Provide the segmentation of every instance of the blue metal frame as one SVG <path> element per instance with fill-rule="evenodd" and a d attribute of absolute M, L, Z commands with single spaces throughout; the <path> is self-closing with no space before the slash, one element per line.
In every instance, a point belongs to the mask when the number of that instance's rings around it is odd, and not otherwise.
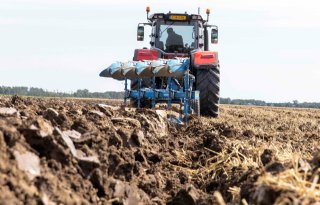
<path fill-rule="evenodd" d="M 128 98 L 136 99 L 138 103 L 138 108 L 141 108 L 141 101 L 145 99 L 148 100 L 152 100 L 152 107 L 154 108 L 159 101 L 167 101 L 169 110 L 171 109 L 172 103 L 180 103 L 180 111 L 183 105 L 185 110 L 183 110 L 185 121 L 188 121 L 188 116 L 191 111 L 190 106 L 190 100 L 199 99 L 199 91 L 192 91 L 192 86 L 195 80 L 195 77 L 189 73 L 190 58 L 177 58 L 175 59 L 160 59 L 156 61 L 133 61 L 124 63 L 118 62 L 111 64 L 107 69 L 103 70 L 100 74 L 101 77 L 110 77 L 119 80 L 125 80 L 125 90 L 124 103 L 126 104 Z M 156 83 L 155 81 L 156 77 L 167 77 L 167 89 L 156 89 Z M 142 88 L 142 78 L 152 78 L 152 88 Z M 127 79 L 133 80 L 137 80 L 138 84 L 138 90 L 129 90 Z M 184 86 L 183 88 L 177 83 L 176 78 L 183 78 L 184 82 Z M 182 115 L 180 112 L 180 119 L 182 122 Z"/>
<path fill-rule="evenodd" d="M 137 90 L 130 90 L 125 87 L 125 93 L 126 93 L 124 101 L 126 102 L 126 99 L 129 98 L 137 99 L 138 103 L 138 109 L 142 108 L 141 107 L 141 100 L 144 99 L 148 100 L 152 100 L 152 108 L 156 107 L 155 106 L 157 101 L 168 101 L 168 109 L 171 109 L 171 105 L 173 101 L 176 102 L 180 102 L 180 109 L 184 104 L 184 112 L 183 110 L 185 121 L 188 121 L 188 116 L 191 111 L 190 106 L 190 100 L 199 100 L 199 91 L 191 91 L 191 87 L 194 81 L 194 76 L 187 73 L 184 77 L 184 87 L 177 91 L 177 87 L 172 88 L 172 78 L 168 78 L 168 89 L 155 89 L 155 80 L 153 77 L 153 84 L 152 88 L 141 88 L 141 79 L 137 79 L 139 85 Z M 182 122 L 182 115 L 180 115 L 180 119 Z"/>

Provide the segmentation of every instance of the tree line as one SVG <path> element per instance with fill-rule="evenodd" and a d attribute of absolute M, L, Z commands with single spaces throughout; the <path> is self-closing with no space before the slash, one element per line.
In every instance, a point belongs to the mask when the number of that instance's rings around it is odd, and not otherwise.
<path fill-rule="evenodd" d="M 318 102 L 299 102 L 296 100 L 289 102 L 274 103 L 266 102 L 261 100 L 249 99 L 235 99 L 225 98 L 221 98 L 220 101 L 221 104 L 225 104 L 242 105 L 247 105 L 262 106 L 281 107 L 286 107 L 305 108 L 320 108 L 320 103 Z"/>
<path fill-rule="evenodd" d="M 124 94 L 124 92 L 116 92 L 112 91 L 102 92 L 90 92 L 89 90 L 85 89 L 78 89 L 76 92 L 68 93 L 56 91 L 57 92 L 49 91 L 45 90 L 41 88 L 30 87 L 16 87 L 0 86 L 0 94 L 5 95 L 17 95 L 26 96 L 47 97 L 66 97 L 87 98 L 98 98 L 115 99 L 119 99 L 123 98 Z"/>
<path fill-rule="evenodd" d="M 48 91 L 41 88 L 30 87 L 16 87 L 0 86 L 0 94 L 5 95 L 17 95 L 26 96 L 49 97 L 64 97 L 87 98 L 94 98 L 117 99 L 122 99 L 124 96 L 124 92 L 106 91 L 108 92 L 91 92 L 86 89 L 79 89 L 75 92 L 69 93 Z M 249 99 L 239 99 L 221 98 L 220 101 L 221 104 L 245 105 L 265 106 L 282 107 L 286 107 L 309 108 L 320 108 L 320 103 L 316 102 L 299 102 L 295 100 L 291 102 L 275 103 L 266 102 L 261 100 Z"/>

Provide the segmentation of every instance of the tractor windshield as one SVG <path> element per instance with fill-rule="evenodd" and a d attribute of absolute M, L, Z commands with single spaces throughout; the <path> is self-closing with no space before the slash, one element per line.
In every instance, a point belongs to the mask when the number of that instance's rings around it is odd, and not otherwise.
<path fill-rule="evenodd" d="M 195 33 L 196 28 L 195 25 L 176 22 L 168 22 L 164 23 L 164 22 L 159 25 L 159 34 L 158 32 L 159 39 L 156 46 L 157 47 L 162 50 L 168 53 L 176 53 L 174 52 L 183 53 L 187 53 L 195 48 Z"/>

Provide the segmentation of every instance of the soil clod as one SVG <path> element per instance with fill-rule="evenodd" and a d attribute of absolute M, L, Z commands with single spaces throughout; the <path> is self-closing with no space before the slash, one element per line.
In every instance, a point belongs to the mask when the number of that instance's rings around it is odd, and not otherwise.
<path fill-rule="evenodd" d="M 168 123 L 167 116 L 178 116 L 174 109 L 169 112 L 165 110 L 138 109 L 122 106 L 120 102 L 95 99 L 69 99 L 33 98 L 14 96 L 0 98 L 0 204 L 82 204 L 114 205 L 155 204 L 159 205 L 218 204 L 255 204 L 259 205 L 274 204 L 285 204 L 289 201 L 298 204 L 316 204 L 320 199 L 319 171 L 320 163 L 320 154 L 317 150 L 319 138 L 318 126 L 320 117 L 320 111 L 304 109 L 289 109 L 233 106 L 221 105 L 220 118 L 192 118 L 182 126 Z"/>

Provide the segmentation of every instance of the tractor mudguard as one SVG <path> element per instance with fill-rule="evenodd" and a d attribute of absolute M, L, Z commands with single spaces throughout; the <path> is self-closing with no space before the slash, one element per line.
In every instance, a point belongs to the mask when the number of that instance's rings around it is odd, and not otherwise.
<path fill-rule="evenodd" d="M 219 63 L 218 58 L 218 53 L 213 51 L 197 51 L 191 54 L 193 68 L 198 69 L 207 69 L 213 67 L 218 66 Z"/>
<path fill-rule="evenodd" d="M 150 60 L 158 60 L 159 56 L 160 58 L 160 54 L 157 50 L 151 49 L 135 49 L 134 56 L 133 60 L 135 61 Z"/>

